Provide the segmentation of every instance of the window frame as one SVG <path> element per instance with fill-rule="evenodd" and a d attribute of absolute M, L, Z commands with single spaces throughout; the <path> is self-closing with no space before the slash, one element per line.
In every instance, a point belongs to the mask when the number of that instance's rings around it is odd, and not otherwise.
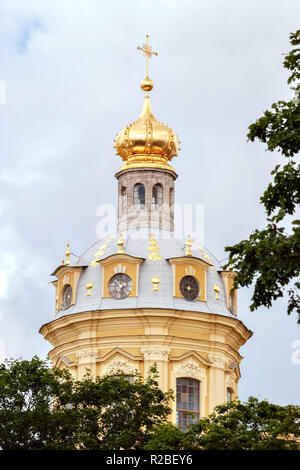
<path fill-rule="evenodd" d="M 162 206 L 163 204 L 163 187 L 161 183 L 155 183 L 152 188 L 152 207 L 154 208 L 158 208 Z M 156 191 L 156 195 L 154 197 L 154 191 Z"/>
<path fill-rule="evenodd" d="M 175 407 L 176 424 L 184 433 L 190 424 L 199 422 L 201 414 L 201 380 L 191 377 L 183 376 L 179 376 L 181 377 L 176 377 L 175 381 L 176 385 L 176 409 Z M 192 381 L 197 384 L 197 387 L 195 395 L 191 394 L 193 401 L 196 397 L 197 406 L 198 408 L 197 410 L 178 408 L 178 395 L 177 386 L 183 386 L 183 384 L 178 384 L 178 380 L 183 380 Z M 181 413 L 185 415 L 187 424 L 183 426 L 180 420 L 180 415 Z M 185 392 L 188 394 L 187 399 L 187 403 L 189 403 L 189 399 L 190 397 L 189 392 Z M 187 390 L 192 384 L 187 383 Z M 183 391 L 179 393 L 184 393 Z"/>
<path fill-rule="evenodd" d="M 140 209 L 145 209 L 146 205 L 146 192 L 145 185 L 142 183 L 137 183 L 134 185 L 133 192 L 133 204 L 134 206 L 139 208 Z M 145 202 L 141 202 L 141 196 L 139 190 L 139 188 L 143 188 L 143 201 Z"/>

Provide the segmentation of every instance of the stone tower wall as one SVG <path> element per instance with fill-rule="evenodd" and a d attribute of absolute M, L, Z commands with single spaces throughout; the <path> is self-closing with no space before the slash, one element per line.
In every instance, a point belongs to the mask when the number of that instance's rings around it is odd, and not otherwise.
<path fill-rule="evenodd" d="M 131 169 L 120 172 L 116 175 L 118 182 L 118 228 L 120 232 L 130 229 L 136 229 L 148 227 L 174 231 L 174 181 L 178 176 L 174 173 L 168 170 L 150 169 L 146 169 Z M 135 185 L 140 183 L 144 185 L 145 189 L 145 207 L 141 208 L 134 205 L 134 191 Z M 163 191 L 163 201 L 162 205 L 156 206 L 152 203 L 152 194 L 153 186 L 158 183 L 161 184 Z"/>

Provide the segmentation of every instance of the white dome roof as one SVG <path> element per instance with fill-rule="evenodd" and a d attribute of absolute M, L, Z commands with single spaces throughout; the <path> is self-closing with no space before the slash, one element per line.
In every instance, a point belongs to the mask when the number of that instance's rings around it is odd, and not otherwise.
<path fill-rule="evenodd" d="M 162 258 L 159 262 L 148 259 L 149 252 L 147 249 L 149 245 L 148 231 L 141 233 L 135 230 L 122 233 L 122 237 L 125 241 L 124 248 L 126 254 L 145 259 L 140 266 L 138 296 L 121 299 L 109 298 L 102 298 L 102 265 L 90 266 L 97 251 L 109 237 L 104 240 L 99 240 L 85 251 L 74 266 L 79 266 L 83 267 L 78 283 L 75 304 L 65 310 L 60 310 L 56 316 L 60 316 L 89 311 L 113 309 L 160 308 L 193 311 L 211 314 L 217 314 L 235 317 L 227 306 L 225 286 L 220 271 L 222 270 L 216 258 L 205 248 L 195 241 L 191 249 L 194 257 L 209 263 L 213 266 L 207 269 L 206 282 L 206 301 L 188 301 L 182 298 L 173 297 L 173 278 L 172 267 L 168 260 L 169 258 L 182 257 L 185 253 L 185 240 L 174 239 L 174 233 L 163 230 L 152 230 L 160 249 L 159 253 Z M 116 254 L 118 249 L 117 241 L 120 234 L 115 234 L 110 239 L 100 259 L 104 259 L 111 255 Z M 152 291 L 151 279 L 154 275 L 160 278 L 159 291 Z M 94 286 L 91 296 L 87 296 L 86 284 L 92 280 Z M 215 299 L 216 295 L 213 288 L 216 283 L 220 287 L 219 300 Z"/>

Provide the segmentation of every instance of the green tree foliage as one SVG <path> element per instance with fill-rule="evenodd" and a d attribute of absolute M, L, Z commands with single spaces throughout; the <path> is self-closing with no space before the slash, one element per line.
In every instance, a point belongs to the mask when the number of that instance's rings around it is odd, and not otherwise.
<path fill-rule="evenodd" d="M 0 448 L 5 450 L 24 449 L 31 450 L 35 449 L 52 448 L 52 444 L 61 438 L 60 448 L 69 440 L 68 434 L 59 436 L 59 431 L 64 413 L 63 405 L 68 403 L 68 399 L 71 393 L 72 383 L 68 373 L 62 370 L 55 369 L 51 370 L 46 363 L 35 357 L 30 361 L 9 360 L 0 365 Z M 53 405 L 54 399 L 58 402 Z"/>
<path fill-rule="evenodd" d="M 267 400 L 260 401 L 253 397 L 249 397 L 248 401 L 244 403 L 237 401 L 216 407 L 213 413 L 207 419 L 202 419 L 196 424 L 191 425 L 186 434 L 173 425 L 157 427 L 145 447 L 147 449 L 165 450 L 170 449 L 186 450 L 190 449 L 213 450 L 299 450 L 300 425 L 300 407 L 292 405 L 282 406 L 271 404 Z"/>
<path fill-rule="evenodd" d="M 139 373 L 135 373 L 133 383 L 128 381 L 129 376 L 119 371 L 117 376 L 96 377 L 93 382 L 88 374 L 81 382 L 76 382 L 72 402 L 74 415 L 78 418 L 78 434 L 77 445 L 83 449 L 141 449 L 145 445 L 154 426 L 165 422 L 171 411 L 168 405 L 172 396 L 172 392 L 164 393 L 160 390 L 157 379 L 157 371 L 155 367 L 150 370 L 150 374 L 144 383 Z"/>
<path fill-rule="evenodd" d="M 184 432 L 176 426 L 171 423 L 165 423 L 155 427 L 151 437 L 145 445 L 143 450 L 195 450 L 199 449 L 195 433 L 193 432 Z"/>
<path fill-rule="evenodd" d="M 141 449 L 148 440 L 153 427 L 165 422 L 171 410 L 168 405 L 172 396 L 171 392 L 165 394 L 159 389 L 156 369 L 152 368 L 146 381 L 136 372 L 133 382 L 129 381 L 129 376 L 121 372 L 116 376 L 97 377 L 94 381 L 88 374 L 80 381 L 75 381 L 68 371 L 49 367 L 48 363 L 35 357 L 31 361 L 19 360 L 10 360 L 0 365 L 0 448 L 5 450 L 66 449 Z"/>
<path fill-rule="evenodd" d="M 261 306 L 271 307 L 274 300 L 283 296 L 286 287 L 289 286 L 289 293 L 288 315 L 294 310 L 298 315 L 298 323 L 300 323 L 300 221 L 295 216 L 300 204 L 300 166 L 297 160 L 300 148 L 300 86 L 299 82 L 300 74 L 300 30 L 290 34 L 290 44 L 295 47 L 285 56 L 283 64 L 291 73 L 288 79 L 289 84 L 294 83 L 295 98 L 288 102 L 280 101 L 271 105 L 271 111 L 267 110 L 262 117 L 249 126 L 248 140 L 252 141 L 256 139 L 266 144 L 269 151 L 277 150 L 287 159 L 287 163 L 275 167 L 271 174 L 273 179 L 260 199 L 266 210 L 268 226 L 262 230 L 255 230 L 248 238 L 233 246 L 226 247 L 225 251 L 229 252 L 229 260 L 225 270 L 230 264 L 238 272 L 235 281 L 235 287 L 251 285 L 255 281 L 253 298 L 250 306 L 251 312 Z M 290 233 L 286 233 L 284 224 L 288 216 L 293 218 Z"/>

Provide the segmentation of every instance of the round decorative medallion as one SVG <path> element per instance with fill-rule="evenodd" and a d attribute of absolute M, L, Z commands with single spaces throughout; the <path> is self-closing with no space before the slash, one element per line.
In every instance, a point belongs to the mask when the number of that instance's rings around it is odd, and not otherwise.
<path fill-rule="evenodd" d="M 121 273 L 115 275 L 110 279 L 109 284 L 109 292 L 111 296 L 117 299 L 121 299 L 125 298 L 131 293 L 132 289 L 132 281 L 131 279 L 128 275 Z"/>
<path fill-rule="evenodd" d="M 196 300 L 198 298 L 199 292 L 199 286 L 197 280 L 192 276 L 188 275 L 183 277 L 180 282 L 180 289 L 181 293 L 185 300 L 192 301 Z"/>
<path fill-rule="evenodd" d="M 62 295 L 62 309 L 64 310 L 68 308 L 69 308 L 70 305 L 72 300 L 72 289 L 71 285 L 67 284 L 68 285 L 65 285 Z"/>

